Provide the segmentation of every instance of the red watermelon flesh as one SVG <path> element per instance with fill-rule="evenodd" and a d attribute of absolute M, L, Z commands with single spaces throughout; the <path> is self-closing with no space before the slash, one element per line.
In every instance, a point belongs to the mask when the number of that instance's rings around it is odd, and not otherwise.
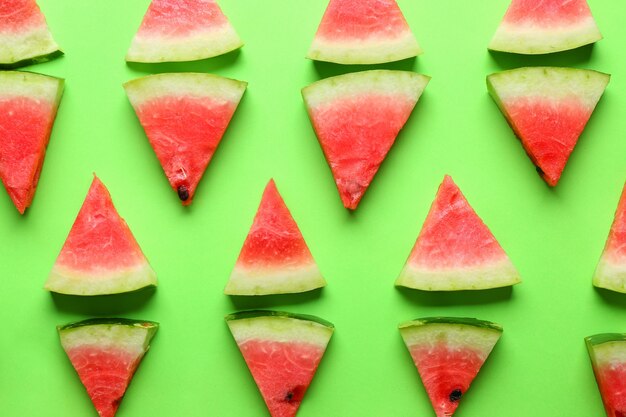
<path fill-rule="evenodd" d="M 400 277 L 396 280 L 396 285 L 423 290 L 457 290 L 484 289 L 512 285 L 520 282 L 519 274 L 494 236 L 470 205 L 450 176 L 445 176 L 418 237 Z"/>
<path fill-rule="evenodd" d="M 240 295 L 254 295 L 302 292 L 325 286 L 326 284 L 308 247 L 296 223 L 279 193 L 274 181 L 270 180 L 266 187 L 255 218 L 225 290 L 225 294 Z"/>
<path fill-rule="evenodd" d="M 307 56 L 312 59 L 347 64 L 371 64 L 395 61 L 419 55 L 422 51 L 414 37 L 405 18 L 395 0 L 330 0 Z"/>
<path fill-rule="evenodd" d="M 626 334 L 600 334 L 588 337 L 585 339 L 587 347 L 592 363 L 595 376 L 601 395 L 604 406 L 608 417 L 622 417 L 626 416 Z"/>
<path fill-rule="evenodd" d="M 332 325 L 315 317 L 289 314 L 280 312 L 253 311 L 234 314 L 226 317 L 227 322 L 248 367 L 260 391 L 272 417 L 292 417 L 296 415 L 305 394 L 315 374 L 333 331 Z"/>
<path fill-rule="evenodd" d="M 531 22 L 551 27 L 557 27 L 564 24 L 571 24 L 586 18 L 590 15 L 590 10 L 586 0 L 550 0 L 537 2 L 536 0 L 513 0 L 504 17 L 504 21 L 514 23 Z"/>
<path fill-rule="evenodd" d="M 207 74 L 181 73 L 148 76 L 125 83 L 125 89 L 150 142 L 172 187 L 177 193 L 183 205 L 191 204 L 197 187 L 227 128 L 246 87 L 246 83 Z"/>
<path fill-rule="evenodd" d="M 45 288 L 54 292 L 79 295 L 94 295 L 118 293 L 132 291 L 156 284 L 156 277 L 127 224 L 119 215 L 113 204 L 110 194 L 102 182 L 95 175 L 90 189 L 51 272 Z"/>
<path fill-rule="evenodd" d="M 0 129 L 3 133 L 0 139 L 0 178 L 17 209 L 22 215 L 31 204 L 39 178 L 51 132 L 65 82 L 61 79 L 30 73 L 6 71 L 0 73 Z"/>
<path fill-rule="evenodd" d="M 502 333 L 501 327 L 493 323 L 473 319 L 437 317 L 420 319 L 400 325 L 400 331 L 419 373 L 437 417 L 448 417 L 452 416 Z"/>
<path fill-rule="evenodd" d="M 423 75 L 402 71 L 375 70 L 338 76 L 319 81 L 303 89 L 302 93 L 315 131 L 332 172 L 344 206 L 349 209 L 356 209 L 366 190 L 411 113 L 429 79 Z"/>
<path fill-rule="evenodd" d="M 593 285 L 597 287 L 603 288 L 619 292 L 626 293 L 626 185 L 625 184 L 622 192 L 612 225 L 602 254 L 593 277 Z"/>
<path fill-rule="evenodd" d="M 568 160 L 578 140 L 605 88 L 609 81 L 609 75 L 593 71 L 567 68 L 535 67 L 505 71 L 488 76 L 487 81 L 489 91 L 523 145 L 525 150 L 546 182 L 551 186 L 556 186 Z"/>
<path fill-rule="evenodd" d="M 35 0 L 2 0 L 0 4 L 0 39 L 2 46 L 0 50 L 0 68 L 12 68 L 50 60 L 63 54 L 52 38 L 44 16 Z"/>
<path fill-rule="evenodd" d="M 149 322 L 137 322 L 120 319 L 95 319 L 60 327 L 59 331 L 63 346 L 70 360 L 94 405 L 100 417 L 114 417 L 134 374 L 149 346 L 150 341 L 159 326 L 155 323 Z"/>
<path fill-rule="evenodd" d="M 132 42 L 126 57 L 126 61 L 141 62 L 187 61 L 209 58 L 226 53 L 242 46 L 241 40 L 215 0 L 152 0 L 152 1 Z"/>

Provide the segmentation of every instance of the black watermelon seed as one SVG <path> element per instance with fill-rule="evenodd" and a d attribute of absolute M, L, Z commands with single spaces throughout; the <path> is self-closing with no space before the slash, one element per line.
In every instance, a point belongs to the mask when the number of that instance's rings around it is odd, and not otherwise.
<path fill-rule="evenodd" d="M 285 397 L 285 401 L 290 402 L 292 401 L 294 394 L 294 393 L 290 391 L 290 393 L 289 391 Z"/>
<path fill-rule="evenodd" d="M 189 198 L 189 192 L 188 188 L 184 185 L 180 185 L 177 190 L 178 195 L 181 201 L 187 201 Z"/>
<path fill-rule="evenodd" d="M 455 389 L 450 393 L 449 398 L 451 402 L 456 402 L 460 400 L 462 396 L 462 391 L 459 389 Z"/>

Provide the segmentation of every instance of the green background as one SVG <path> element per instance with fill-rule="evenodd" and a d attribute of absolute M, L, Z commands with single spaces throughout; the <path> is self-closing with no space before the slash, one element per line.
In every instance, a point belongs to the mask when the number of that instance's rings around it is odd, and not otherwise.
<path fill-rule="evenodd" d="M 434 77 L 355 214 L 343 209 L 329 170 L 309 122 L 299 89 L 321 78 L 363 68 L 311 62 L 304 57 L 326 5 L 326 0 L 220 0 L 220 4 L 246 44 L 241 51 L 195 63 L 127 66 L 123 57 L 150 1 L 146 0 L 75 1 L 39 0 L 52 31 L 66 55 L 58 60 L 26 69 L 66 78 L 66 86 L 33 205 L 22 218 L 4 192 L 0 193 L 0 315 L 3 329 L 0 341 L 0 416 L 93 416 L 97 415 L 58 341 L 55 325 L 94 316 L 119 316 L 159 321 L 162 326 L 127 392 L 118 416 L 268 416 L 265 406 L 222 317 L 239 309 L 263 307 L 317 315 L 336 324 L 336 332 L 299 412 L 300 417 L 326 416 L 401 417 L 435 415 L 397 330 L 397 323 L 421 316 L 443 315 L 475 317 L 502 323 L 505 332 L 456 415 L 525 417 L 534 415 L 599 416 L 604 414 L 582 338 L 598 332 L 625 331 L 626 297 L 593 289 L 590 281 L 606 238 L 625 177 L 626 87 L 624 6 L 612 0 L 588 0 L 605 39 L 594 46 L 559 54 L 536 57 L 491 54 L 485 49 L 508 5 L 508 0 L 468 1 L 397 0 L 426 54 L 415 59 L 376 67 L 411 70 Z M 146 74 L 173 71 L 202 71 L 248 81 L 248 89 L 190 207 L 182 207 L 172 191 L 124 93 L 121 83 Z M 485 88 L 485 76 L 491 72 L 527 65 L 557 65 L 596 69 L 614 75 L 571 158 L 557 189 L 551 189 L 541 180 Z M 524 282 L 513 289 L 444 294 L 396 290 L 393 284 L 416 238 L 441 179 L 449 172 L 520 270 Z M 78 211 L 95 171 L 102 178 L 161 280 L 157 291 L 109 298 L 83 299 L 53 296 L 41 289 Z M 254 216 L 263 188 L 273 176 L 329 284 L 324 290 L 309 294 L 248 299 L 228 298 L 222 292 Z"/>

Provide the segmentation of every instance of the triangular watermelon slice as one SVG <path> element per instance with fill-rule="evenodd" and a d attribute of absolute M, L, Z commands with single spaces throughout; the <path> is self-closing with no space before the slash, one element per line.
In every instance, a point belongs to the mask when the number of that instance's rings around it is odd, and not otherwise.
<path fill-rule="evenodd" d="M 586 345 L 590 356 L 595 376 L 602 398 L 603 403 L 608 417 L 626 417 L 626 334 L 609 333 L 607 334 L 599 334 L 585 338 Z"/>
<path fill-rule="evenodd" d="M 504 71 L 487 76 L 488 90 L 498 105 L 542 177 L 551 186 L 556 186 L 569 157 L 606 87 L 610 78 L 608 74 L 582 69 L 546 67 L 531 67 Z"/>
<path fill-rule="evenodd" d="M 260 391 L 272 417 L 294 417 L 313 378 L 334 330 L 334 325 L 316 317 L 271 311 L 247 311 L 226 316 L 227 323 L 237 343 L 247 365 Z"/>
<path fill-rule="evenodd" d="M 17 209 L 22 214 L 31 205 L 40 175 L 48 143 L 64 87 L 64 80 L 58 78 L 26 72 L 2 71 L 0 77 L 0 132 L 0 178 Z"/>
<path fill-rule="evenodd" d="M 530 0 L 512 0 L 510 5 L 502 21 L 489 45 L 491 50 L 523 54 L 543 54 L 568 50 L 595 42 L 603 38 L 591 13 L 587 0 L 544 0 L 538 1 Z"/>
<path fill-rule="evenodd" d="M 149 348 L 151 340 L 158 329 L 158 323 L 123 319 L 101 319 L 92 319 L 57 327 L 62 345 L 94 405 L 100 417 L 114 417 L 130 382 L 145 353 Z"/>
<path fill-rule="evenodd" d="M 314 60 L 325 61 L 343 64 L 375 64 L 396 61 L 420 55 L 422 51 L 400 9 L 395 0 L 330 0 L 309 51 L 306 57 Z"/>
<path fill-rule="evenodd" d="M 247 83 L 204 73 L 168 73 L 148 76 L 127 82 L 124 87 L 129 98 L 172 187 L 177 193 L 183 205 L 191 204 L 198 184 L 224 134 L 246 88 Z"/>
<path fill-rule="evenodd" d="M 190 61 L 199 60 L 214 57 L 240 48 L 243 44 L 233 27 L 215 0 L 152 0 L 148 9 L 126 55 L 126 61 L 150 63 L 163 62 Z"/>
<path fill-rule="evenodd" d="M 520 282 L 519 274 L 494 236 L 473 209 L 451 177 L 446 175 L 439 189 L 420 233 L 402 272 L 396 281 L 396 285 L 428 291 L 479 290 L 513 285 Z"/>
<path fill-rule="evenodd" d="M 362 197 L 405 123 L 431 77 L 407 71 L 373 70 L 342 75 L 328 78 L 314 83 L 302 90 L 302 94 L 315 131 L 332 172 L 344 206 L 349 209 L 356 209 Z"/>
<path fill-rule="evenodd" d="M 274 181 L 270 180 L 265 189 L 252 226 L 241 250 L 239 257 L 225 289 L 225 295 L 258 295 L 296 293 L 308 291 L 325 286 L 326 284 L 296 223 L 279 193 Z"/>
<path fill-rule="evenodd" d="M 437 417 L 449 417 L 453 415 L 463 397 L 502 334 L 501 326 L 491 322 L 467 318 L 434 317 L 417 319 L 400 325 L 400 332 L 416 366 Z"/>
<path fill-rule="evenodd" d="M 44 62 L 63 55 L 55 41 L 54 41 L 47 25 L 46 20 L 35 0 L 1 0 L 0 5 L 0 50 L 0 68 L 7 69 Z"/>
<path fill-rule="evenodd" d="M 95 175 L 90 189 L 56 261 L 45 285 L 45 289 L 58 293 L 76 295 L 101 295 L 123 293 L 137 290 L 157 284 L 156 276 L 145 257 L 125 221 L 120 217 L 113 204 L 110 194 L 102 182 Z"/>
<path fill-rule="evenodd" d="M 593 281 L 594 286 L 607 289 L 618 292 L 626 293 L 626 184 L 622 192 L 612 225 L 601 257 L 594 274 Z"/>

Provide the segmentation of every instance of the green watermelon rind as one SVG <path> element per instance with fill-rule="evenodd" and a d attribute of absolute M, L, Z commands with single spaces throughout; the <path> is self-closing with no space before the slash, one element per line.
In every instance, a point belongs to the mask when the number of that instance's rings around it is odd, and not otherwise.
<path fill-rule="evenodd" d="M 314 322 L 326 327 L 333 329 L 334 325 L 327 321 L 316 316 L 304 314 L 300 314 L 280 311 L 260 310 L 249 310 L 228 314 L 225 318 L 226 321 L 230 321 L 262 317 L 281 317 Z"/>
<path fill-rule="evenodd" d="M 326 286 L 327 282 L 323 277 L 318 267 L 314 262 L 306 266 L 287 268 L 264 268 L 261 270 L 253 268 L 243 268 L 236 265 L 224 290 L 224 294 L 228 295 L 243 296 L 257 296 L 300 293 L 317 290 Z"/>
<path fill-rule="evenodd" d="M 594 19 L 592 17 L 576 27 L 561 27 L 543 28 L 539 27 L 508 24 L 504 22 L 501 23 L 489 44 L 488 49 L 494 51 L 528 55 L 546 54 L 570 50 L 594 43 L 603 38 Z"/>
<path fill-rule="evenodd" d="M 599 262 L 594 273 L 592 283 L 595 287 L 626 294 L 626 267 L 618 264 L 614 264 L 607 260 L 603 256 Z"/>
<path fill-rule="evenodd" d="M 598 334 L 586 337 L 585 342 L 588 347 L 592 347 L 600 345 L 605 343 L 612 342 L 626 342 L 626 333 L 601 333 L 603 334 Z M 626 343 L 624 347 L 626 350 Z"/>
<path fill-rule="evenodd" d="M 445 324 L 467 326 L 471 326 L 492 331 L 503 332 L 502 326 L 496 323 L 491 322 L 474 318 L 458 317 L 426 317 L 424 318 L 420 318 L 405 322 L 399 325 L 399 329 L 406 329 L 418 326 L 423 326 L 431 324 Z"/>
<path fill-rule="evenodd" d="M 0 97 L 23 96 L 38 100 L 46 99 L 52 102 L 57 107 L 60 102 L 64 89 L 65 80 L 62 78 L 26 71 L 0 71 Z"/>
<path fill-rule="evenodd" d="M 18 61 L 7 63 L 0 63 L 0 70 L 9 70 L 16 69 L 21 67 L 39 64 L 47 62 L 63 56 L 64 52 L 60 50 L 55 50 L 55 51 L 32 57 L 21 59 Z"/>
<path fill-rule="evenodd" d="M 12 34 L 5 33 L 0 36 L 0 42 L 3 46 L 0 50 L 0 69 L 12 69 L 24 66 L 46 62 L 59 57 L 65 54 L 60 49 L 58 45 L 53 39 L 44 17 L 44 23 L 39 26 L 30 28 L 20 33 Z"/>
<path fill-rule="evenodd" d="M 158 323 L 150 321 L 134 320 L 119 318 L 95 318 L 56 326 L 64 349 L 79 347 L 84 345 L 93 346 L 101 346 L 105 348 L 108 346 L 115 346 L 121 349 L 129 349 L 135 351 L 139 348 L 145 353 L 149 348 L 150 341 L 156 333 L 159 327 Z"/>
<path fill-rule="evenodd" d="M 154 328 L 158 328 L 159 323 L 151 321 L 127 319 L 125 318 L 93 318 L 74 322 L 63 325 L 56 326 L 59 331 L 63 331 L 87 326 L 98 325 L 121 325 L 134 327 L 147 328 L 149 329 Z"/>

